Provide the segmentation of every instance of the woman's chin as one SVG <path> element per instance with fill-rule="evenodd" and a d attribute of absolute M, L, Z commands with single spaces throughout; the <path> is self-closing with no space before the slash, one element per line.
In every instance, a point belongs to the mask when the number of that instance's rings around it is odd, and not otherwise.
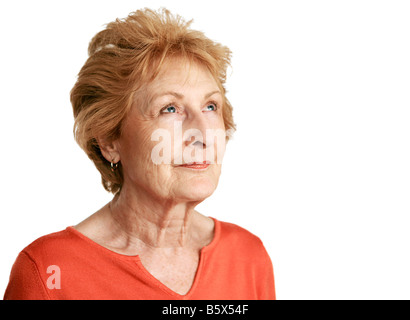
<path fill-rule="evenodd" d="M 175 193 L 178 198 L 184 199 L 188 201 L 202 201 L 212 195 L 215 190 L 217 186 L 215 182 L 212 182 L 206 179 L 196 180 L 198 181 L 190 181 L 177 189 Z"/>

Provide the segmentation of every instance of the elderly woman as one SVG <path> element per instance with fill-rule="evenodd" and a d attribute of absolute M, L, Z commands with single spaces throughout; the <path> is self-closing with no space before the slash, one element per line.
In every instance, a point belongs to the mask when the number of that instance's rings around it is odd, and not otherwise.
<path fill-rule="evenodd" d="M 41 237 L 22 250 L 13 266 L 4 299 L 275 299 L 273 268 L 269 257 L 259 238 L 238 226 L 205 216 L 196 211 L 195 207 L 215 191 L 221 171 L 221 160 L 228 136 L 224 132 L 234 129 L 231 106 L 226 98 L 224 85 L 230 58 L 229 49 L 208 39 L 201 32 L 190 30 L 189 23 L 165 10 L 157 12 L 145 9 L 130 14 L 127 18 L 113 22 L 95 36 L 89 46 L 89 57 L 79 74 L 78 79 L 71 93 L 75 122 L 75 138 L 101 173 L 103 187 L 114 194 L 113 200 L 83 221 L 62 231 Z"/>

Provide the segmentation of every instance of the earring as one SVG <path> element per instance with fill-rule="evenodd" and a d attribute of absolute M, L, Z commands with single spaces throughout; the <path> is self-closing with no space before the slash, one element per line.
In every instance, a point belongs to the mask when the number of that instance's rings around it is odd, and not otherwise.
<path fill-rule="evenodd" d="M 111 171 L 114 172 L 118 167 L 118 162 L 116 163 L 111 162 Z"/>

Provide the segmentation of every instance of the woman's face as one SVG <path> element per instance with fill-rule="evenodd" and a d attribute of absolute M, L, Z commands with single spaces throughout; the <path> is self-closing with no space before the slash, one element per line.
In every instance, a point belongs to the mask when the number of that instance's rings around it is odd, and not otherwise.
<path fill-rule="evenodd" d="M 221 162 L 225 148 L 225 130 L 222 112 L 223 99 L 222 94 L 216 82 L 209 71 L 203 66 L 180 59 L 171 59 L 165 62 L 158 76 L 143 89 L 137 98 L 123 125 L 121 137 L 115 142 L 123 169 L 124 177 L 124 188 L 137 189 L 134 191 L 144 191 L 157 198 L 178 201 L 201 201 L 212 194 L 217 186 L 221 169 Z"/>

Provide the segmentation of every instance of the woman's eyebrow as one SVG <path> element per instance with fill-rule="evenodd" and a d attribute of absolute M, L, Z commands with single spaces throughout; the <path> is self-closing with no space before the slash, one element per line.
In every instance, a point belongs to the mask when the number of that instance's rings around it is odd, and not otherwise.
<path fill-rule="evenodd" d="M 161 97 L 163 96 L 170 95 L 174 96 L 179 99 L 181 99 L 185 96 L 183 94 L 173 91 L 166 91 L 168 92 L 161 93 L 155 96 L 155 98 Z"/>
<path fill-rule="evenodd" d="M 179 99 L 183 99 L 184 97 L 185 96 L 181 93 L 180 93 L 173 91 L 168 91 L 166 92 L 154 95 L 151 100 L 151 101 L 163 96 L 170 95 L 174 96 Z M 211 92 L 210 92 L 204 95 L 204 99 L 206 99 L 213 95 L 217 93 L 221 94 L 220 90 L 216 90 Z"/>
<path fill-rule="evenodd" d="M 204 98 L 206 99 L 217 93 L 221 94 L 220 90 L 217 90 L 213 91 L 205 95 Z"/>

